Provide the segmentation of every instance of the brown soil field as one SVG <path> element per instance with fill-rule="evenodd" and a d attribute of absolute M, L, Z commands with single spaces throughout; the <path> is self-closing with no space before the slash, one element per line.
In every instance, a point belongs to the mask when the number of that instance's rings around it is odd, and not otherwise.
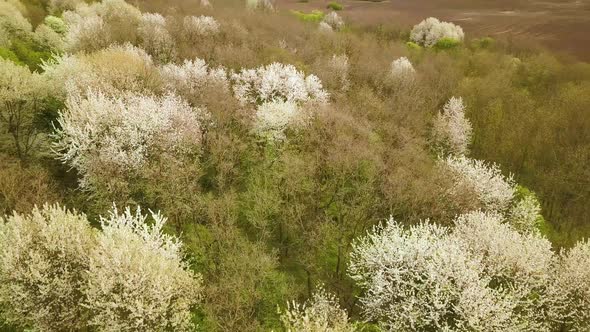
<path fill-rule="evenodd" d="M 423 19 L 431 16 L 461 25 L 469 38 L 488 36 L 500 39 L 511 39 L 517 42 L 535 43 L 549 48 L 555 52 L 569 55 L 584 61 L 590 61 L 590 0 L 544 1 L 517 0 L 387 0 L 379 2 L 352 0 L 340 0 L 344 7 L 340 14 L 351 22 L 361 25 L 387 23 L 410 27 Z M 277 0 L 279 9 L 293 9 L 307 11 L 314 9 L 325 10 L 328 0 L 311 0 L 305 3 L 298 0 Z"/>

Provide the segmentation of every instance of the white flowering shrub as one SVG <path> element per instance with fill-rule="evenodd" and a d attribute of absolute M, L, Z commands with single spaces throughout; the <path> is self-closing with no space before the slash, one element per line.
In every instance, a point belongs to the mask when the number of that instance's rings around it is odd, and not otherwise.
<path fill-rule="evenodd" d="M 22 11 L 25 8 L 21 8 L 13 3 L 5 1 L 0 1 L 0 30 L 6 34 L 10 36 L 25 36 L 32 31 L 32 26 L 28 19 L 24 16 Z"/>
<path fill-rule="evenodd" d="M 84 297 L 83 290 L 86 285 L 86 275 L 89 264 L 89 254 L 95 244 L 94 234 L 85 216 L 56 205 L 46 205 L 40 209 L 35 207 L 30 214 L 24 215 L 16 213 L 4 220 L 0 217 L 0 305 L 4 319 L 13 324 L 24 327 L 32 327 L 36 330 L 45 331 L 67 331 L 82 330 L 85 326 L 86 312 L 81 303 Z"/>
<path fill-rule="evenodd" d="M 136 35 L 136 31 L 142 19 L 142 14 L 138 9 L 122 0 L 104 0 L 87 6 L 84 2 L 77 6 L 75 10 L 71 11 L 65 11 L 62 16 L 68 27 L 68 31 L 66 35 L 66 49 L 71 52 L 98 50 L 116 42 L 131 42 L 135 41 Z"/>
<path fill-rule="evenodd" d="M 472 137 L 472 126 L 470 122 L 465 116 L 465 107 L 462 98 L 452 97 L 444 106 L 434 119 L 432 132 L 435 149 L 440 153 L 444 154 L 461 155 L 465 155 L 469 152 L 468 147 Z"/>
<path fill-rule="evenodd" d="M 274 7 L 273 0 L 246 0 L 246 5 L 247 9 L 252 10 L 253 10 L 274 11 Z"/>
<path fill-rule="evenodd" d="M 170 63 L 165 65 L 160 68 L 160 74 L 167 90 L 178 94 L 182 96 L 201 96 L 207 89 L 212 88 L 219 89 L 225 91 L 229 91 L 229 84 L 227 71 L 223 67 L 215 68 L 209 68 L 205 61 L 197 58 L 194 60 L 186 60 L 180 65 Z"/>
<path fill-rule="evenodd" d="M 80 184 L 81 188 L 91 188 L 98 184 L 104 184 L 111 180 L 141 175 L 142 170 L 149 165 L 152 159 L 165 155 L 171 162 L 182 158 L 184 154 L 198 152 L 202 133 L 201 121 L 204 114 L 201 110 L 193 108 L 177 96 L 169 95 L 158 97 L 130 93 L 119 96 L 109 96 L 102 93 L 89 91 L 86 96 L 72 95 L 67 100 L 66 109 L 59 114 L 58 122 L 59 126 L 54 135 L 56 139 L 54 147 L 59 159 L 77 170 L 81 176 Z"/>
<path fill-rule="evenodd" d="M 141 47 L 156 59 L 162 62 L 170 61 L 175 56 L 175 42 L 167 29 L 166 20 L 161 14 L 144 13 L 139 24 L 137 31 Z"/>
<path fill-rule="evenodd" d="M 68 26 L 67 33 L 65 37 L 65 47 L 67 51 L 74 52 L 84 50 L 94 50 L 106 47 L 111 43 L 111 36 L 104 19 L 93 13 L 84 16 L 72 11 L 66 11 L 63 15 L 64 20 Z"/>
<path fill-rule="evenodd" d="M 464 38 L 464 33 L 461 27 L 452 23 L 446 22 L 442 22 L 435 18 L 429 17 L 413 27 L 410 35 L 410 39 L 415 42 L 426 47 L 432 47 L 439 41 L 444 38 L 458 41 L 462 41 Z"/>
<path fill-rule="evenodd" d="M 333 294 L 327 293 L 321 286 L 312 294 L 312 298 L 303 304 L 295 302 L 288 303 L 285 311 L 281 313 L 281 321 L 284 327 L 287 332 L 350 332 L 355 331 L 354 327 L 348 320 L 348 316 L 345 310 L 340 307 L 336 298 Z"/>
<path fill-rule="evenodd" d="M 198 42 L 200 38 L 201 38 L 218 34 L 220 31 L 220 25 L 215 18 L 209 16 L 205 16 L 188 16 L 184 18 L 183 23 L 183 27 L 186 35 L 191 41 Z"/>
<path fill-rule="evenodd" d="M 245 69 L 238 73 L 234 73 L 231 77 L 233 85 L 232 88 L 237 99 L 243 104 L 251 103 L 258 104 L 281 101 L 286 102 L 291 102 L 299 104 L 308 102 L 323 103 L 327 103 L 329 95 L 323 88 L 319 79 L 314 75 L 305 76 L 303 72 L 299 71 L 292 65 L 286 65 L 278 63 L 274 63 L 255 69 Z"/>
<path fill-rule="evenodd" d="M 403 83 L 407 83 L 413 81 L 415 77 L 415 70 L 412 64 L 407 57 L 402 57 L 393 61 L 391 65 L 391 74 L 395 81 Z"/>
<path fill-rule="evenodd" d="M 343 28 L 344 26 L 344 21 L 334 10 L 322 18 L 324 19 L 321 21 L 329 26 L 334 30 L 339 30 Z"/>
<path fill-rule="evenodd" d="M 330 69 L 332 70 L 336 77 L 338 77 L 340 88 L 342 91 L 346 91 L 350 88 L 349 67 L 350 69 L 348 56 L 345 53 L 340 55 L 333 55 L 331 60 L 329 64 Z"/>
<path fill-rule="evenodd" d="M 536 233 L 521 234 L 498 214 L 476 211 L 457 217 L 452 235 L 465 243 L 469 255 L 480 262 L 484 275 L 490 278 L 490 285 L 500 291 L 505 302 L 511 309 L 510 325 L 514 331 L 519 326 L 526 326 L 527 330 L 545 331 L 549 329 L 548 311 L 554 304 L 553 299 L 548 293 L 547 287 L 552 281 L 552 266 L 555 260 L 550 241 Z"/>
<path fill-rule="evenodd" d="M 514 203 L 509 212 L 509 221 L 514 228 L 523 233 L 534 233 L 539 232 L 539 228 L 543 220 L 541 213 L 541 206 L 538 200 L 534 194 L 530 193 L 520 198 L 519 200 Z"/>
<path fill-rule="evenodd" d="M 54 90 L 53 94 L 64 99 L 68 93 L 75 94 L 83 93 L 88 90 L 99 91 L 109 94 L 116 94 L 122 91 L 144 92 L 152 89 L 157 85 L 154 81 L 158 74 L 151 57 L 141 49 L 127 44 L 123 46 L 112 46 L 94 53 L 72 55 L 66 54 L 58 56 L 43 65 L 44 76 L 53 83 Z"/>
<path fill-rule="evenodd" d="M 52 51 L 57 53 L 63 51 L 65 44 L 64 37 L 59 33 L 55 31 L 49 26 L 44 24 L 40 24 L 35 30 L 34 38 L 36 42 L 44 48 Z"/>
<path fill-rule="evenodd" d="M 334 29 L 327 23 L 322 21 L 322 22 L 319 23 L 318 30 L 321 33 L 327 34 L 335 32 L 334 31 Z"/>
<path fill-rule="evenodd" d="M 468 158 L 464 156 L 448 156 L 447 158 L 440 159 L 439 163 L 442 167 L 443 171 L 448 175 L 453 183 L 451 194 L 460 195 L 465 192 L 475 195 L 481 206 L 488 211 L 502 211 L 506 210 L 514 196 L 515 192 L 515 184 L 512 176 L 504 177 L 496 164 L 487 164 L 483 161 Z"/>
<path fill-rule="evenodd" d="M 293 102 L 276 101 L 278 102 L 268 102 L 258 106 L 256 111 L 254 125 L 254 131 L 257 135 L 270 141 L 281 141 L 285 139 L 285 131 L 289 128 L 297 128 L 305 124 L 308 116 L 304 110 L 299 108 L 298 105 Z"/>
<path fill-rule="evenodd" d="M 488 287 L 489 279 L 482 275 L 482 268 L 478 261 L 470 259 L 466 252 L 464 244 L 453 237 L 446 228 L 424 223 L 404 229 L 391 218 L 387 224 L 376 228 L 366 236 L 354 243 L 348 270 L 350 276 L 365 291 L 359 300 L 366 320 L 378 321 L 385 331 L 497 331 L 505 328 L 510 309 L 498 295 L 496 291 Z"/>
<path fill-rule="evenodd" d="M 89 324 L 101 331 L 188 331 L 192 328 L 190 311 L 199 301 L 201 286 L 200 276 L 192 272 L 182 259 L 181 242 L 173 236 L 164 234 L 162 230 L 166 219 L 159 214 L 151 213 L 153 223 L 147 224 L 147 216 L 143 215 L 139 209 L 134 213 L 128 208 L 120 215 L 115 208 L 107 218 L 101 218 L 102 231 L 98 236 L 97 245 L 91 253 L 85 290 L 86 300 L 84 305 L 91 313 Z"/>
<path fill-rule="evenodd" d="M 551 307 L 551 317 L 555 326 L 555 330 L 566 331 L 586 331 L 590 325 L 590 240 L 578 242 L 572 249 L 562 251 L 559 262 L 553 274 L 553 278 L 550 284 L 551 288 L 551 295 L 558 300 L 556 304 Z"/>

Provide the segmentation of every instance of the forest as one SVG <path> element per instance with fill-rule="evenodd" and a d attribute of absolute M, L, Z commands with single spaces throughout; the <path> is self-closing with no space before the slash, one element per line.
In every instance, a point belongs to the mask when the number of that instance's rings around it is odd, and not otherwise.
<path fill-rule="evenodd" d="M 457 24 L 428 16 L 409 27 L 395 22 L 360 26 L 346 20 L 341 3 L 332 2 L 315 11 L 286 10 L 271 0 L 130 1 L 118 0 L 0 0 L 0 331 L 371 331 L 590 331 L 590 143 L 590 65 L 522 39 L 469 35 Z"/>

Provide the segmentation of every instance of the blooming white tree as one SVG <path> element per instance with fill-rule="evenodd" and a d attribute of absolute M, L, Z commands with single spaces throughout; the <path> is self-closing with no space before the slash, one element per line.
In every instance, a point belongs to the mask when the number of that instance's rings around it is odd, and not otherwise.
<path fill-rule="evenodd" d="M 190 311 L 199 301 L 201 286 L 200 276 L 192 272 L 182 259 L 181 242 L 173 236 L 167 235 L 162 230 L 167 219 L 156 213 L 150 213 L 153 220 L 151 225 L 147 225 L 147 216 L 143 215 L 139 209 L 134 213 L 128 208 L 120 215 L 115 207 L 108 217 L 101 219 L 102 232 L 98 236 L 98 244 L 90 254 L 89 265 L 85 290 L 86 300 L 84 305 L 91 313 L 90 325 L 101 331 L 162 331 L 167 330 L 188 331 L 192 328 Z"/>
<path fill-rule="evenodd" d="M 324 103 L 328 101 L 329 94 L 323 89 L 321 82 L 317 76 L 313 75 L 306 76 L 303 72 L 299 71 L 292 65 L 286 65 L 278 63 L 274 63 L 255 69 L 245 69 L 238 73 L 234 73 L 231 77 L 233 84 L 232 88 L 237 99 L 243 104 L 251 103 L 256 104 L 279 101 L 299 103 L 311 102 Z"/>
<path fill-rule="evenodd" d="M 505 211 L 515 195 L 515 185 L 512 176 L 504 177 L 496 164 L 487 164 L 483 161 L 468 158 L 464 156 L 460 156 L 456 157 L 451 155 L 446 158 L 440 159 L 439 162 L 443 170 L 450 178 L 453 183 L 451 190 L 451 195 L 461 195 L 465 193 L 474 194 L 481 205 L 485 210 L 492 211 Z"/>
<path fill-rule="evenodd" d="M 411 40 L 426 47 L 433 47 L 439 40 L 446 38 L 458 41 L 462 41 L 464 38 L 464 33 L 461 27 L 452 23 L 446 22 L 442 22 L 435 18 L 431 17 L 426 19 L 414 26 L 411 32 L 410 37 Z"/>
<path fill-rule="evenodd" d="M 277 102 L 268 102 L 258 106 L 255 114 L 254 131 L 257 135 L 270 141 L 281 141 L 285 139 L 285 130 L 288 128 L 297 128 L 303 126 L 307 121 L 309 115 L 304 109 L 300 109 L 294 102 L 275 101 Z"/>
<path fill-rule="evenodd" d="M 349 322 L 347 313 L 344 309 L 340 308 L 336 297 L 332 294 L 326 292 L 323 287 L 319 287 L 314 293 L 311 299 L 303 304 L 300 304 L 294 301 L 287 304 L 287 309 L 281 313 L 281 320 L 286 331 L 291 332 L 350 332 L 355 331 L 354 326 Z"/>
<path fill-rule="evenodd" d="M 197 42 L 200 38 L 217 34 L 220 32 L 220 25 L 216 19 L 211 16 L 188 16 L 184 18 L 183 23 L 183 27 L 186 34 L 191 41 Z"/>
<path fill-rule="evenodd" d="M 175 92 L 183 96 L 199 96 L 203 94 L 206 88 L 213 88 L 220 89 L 225 91 L 229 90 L 229 84 L 227 71 L 222 67 L 211 69 L 204 60 L 197 58 L 193 60 L 186 60 L 180 65 L 169 63 L 160 68 L 160 73 L 165 84 L 166 89 L 170 91 Z"/>
<path fill-rule="evenodd" d="M 551 317 L 555 324 L 555 330 L 576 331 L 586 331 L 590 325 L 590 240 L 578 242 L 572 249 L 562 251 L 560 257 L 560 261 L 553 274 L 553 278 L 550 284 L 551 288 L 551 295 L 557 300 L 555 305 L 551 306 Z"/>
<path fill-rule="evenodd" d="M 335 32 L 334 31 L 334 29 L 327 23 L 322 21 L 322 22 L 319 23 L 318 30 L 321 33 L 327 34 Z"/>
<path fill-rule="evenodd" d="M 468 149 L 472 136 L 472 126 L 470 122 L 465 116 L 465 107 L 462 98 L 452 97 L 444 106 L 441 112 L 438 113 L 434 120 L 432 131 L 433 131 L 433 142 L 436 149 L 439 153 L 457 155 L 464 155 L 468 154 Z"/>
<path fill-rule="evenodd" d="M 80 94 L 88 90 L 99 91 L 110 94 L 116 94 L 122 91 L 145 92 L 155 86 L 154 82 L 158 74 L 151 57 L 143 50 L 128 44 L 121 46 L 112 46 L 91 54 L 64 55 L 58 56 L 43 65 L 45 77 L 53 83 L 53 94 L 58 97 L 65 98 L 67 94 Z"/>
<path fill-rule="evenodd" d="M 348 55 L 344 54 L 339 55 L 333 55 L 331 60 L 329 63 L 329 67 L 338 78 L 339 80 L 340 88 L 342 91 L 346 91 L 350 88 L 349 69 L 350 68 Z"/>
<path fill-rule="evenodd" d="M 89 255 L 95 244 L 94 232 L 91 228 L 85 216 L 56 205 L 46 205 L 40 209 L 35 207 L 30 214 L 24 215 L 16 213 L 4 220 L 0 217 L 0 303 L 4 319 L 13 324 L 24 327 L 32 327 L 41 331 L 68 331 L 80 330 L 85 327 L 86 312 L 84 307 L 80 305 L 84 297 L 83 289 L 86 285 L 86 272 L 90 264 Z"/>
<path fill-rule="evenodd" d="M 274 11 L 274 5 L 272 0 L 246 0 L 246 5 L 247 9 L 252 10 L 257 10 L 255 9 L 266 11 Z"/>
<path fill-rule="evenodd" d="M 393 78 L 398 82 L 410 82 L 414 80 L 415 74 L 415 70 L 412 64 L 407 57 L 402 57 L 393 61 L 391 65 L 391 73 Z"/>
<path fill-rule="evenodd" d="M 467 250 L 464 243 L 454 238 L 447 228 L 425 223 L 405 229 L 391 218 L 385 226 L 376 227 L 364 237 L 354 243 L 348 270 L 350 276 L 365 291 L 359 300 L 365 317 L 369 320 L 378 321 L 383 329 L 390 331 L 422 331 L 426 330 L 447 331 L 495 331 L 506 329 L 507 321 L 510 316 L 510 309 L 495 290 L 488 287 L 491 280 L 484 275 L 481 264 L 465 254 Z"/>
<path fill-rule="evenodd" d="M 137 31 L 141 46 L 156 59 L 162 62 L 166 62 L 171 60 L 175 54 L 175 42 L 167 29 L 166 20 L 161 14 L 144 13 L 138 27 Z"/>
<path fill-rule="evenodd" d="M 323 18 L 322 22 L 328 25 L 334 30 L 339 30 L 343 28 L 344 26 L 344 20 L 334 11 L 332 11 Z"/>
<path fill-rule="evenodd" d="M 9 36 L 27 36 L 32 30 L 32 26 L 28 19 L 22 14 L 26 9 L 20 2 L 0 1 L 0 30 L 4 33 Z"/>
<path fill-rule="evenodd" d="M 553 278 L 552 271 L 555 259 L 551 244 L 548 240 L 537 233 L 529 233 L 521 234 L 499 214 L 474 211 L 456 218 L 452 235 L 464 243 L 467 253 L 480 263 L 484 275 L 490 278 L 490 285 L 499 291 L 503 300 L 512 311 L 509 320 L 513 330 L 520 326 L 525 326 L 524 330 L 549 331 L 548 310 L 555 305 L 555 299 L 548 293 L 548 286 Z"/>
<path fill-rule="evenodd" d="M 91 51 L 100 49 L 106 47 L 114 42 L 131 42 L 135 37 L 137 28 L 142 19 L 142 14 L 138 9 L 122 0 L 104 0 L 90 5 L 83 3 L 76 6 L 75 10 L 69 10 L 64 12 L 62 16 L 68 27 L 68 31 L 65 38 L 66 42 L 66 50 L 71 52 L 82 51 Z M 114 28 L 118 29 L 115 32 L 110 30 Z"/>
<path fill-rule="evenodd" d="M 532 194 L 528 194 L 523 197 L 512 206 L 509 212 L 509 221 L 517 230 L 524 233 L 531 232 L 539 232 L 539 221 L 543 218 L 541 214 L 541 206 L 537 198 Z"/>
<path fill-rule="evenodd" d="M 142 169 L 155 158 L 164 155 L 171 161 L 180 160 L 184 154 L 195 152 L 199 150 L 202 131 L 201 121 L 205 115 L 203 111 L 193 108 L 180 98 L 170 94 L 162 97 L 134 94 L 124 94 L 120 96 L 109 96 L 102 93 L 89 91 L 86 96 L 72 95 L 68 98 L 65 111 L 60 112 L 58 120 L 59 126 L 55 134 L 56 141 L 54 147 L 59 159 L 76 169 L 82 176 L 80 184 L 81 188 L 91 188 L 97 184 L 141 174 Z"/>

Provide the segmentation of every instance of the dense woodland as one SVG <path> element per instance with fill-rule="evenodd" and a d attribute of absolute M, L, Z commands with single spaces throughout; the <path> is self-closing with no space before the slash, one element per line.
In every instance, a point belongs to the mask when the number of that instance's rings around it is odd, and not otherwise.
<path fill-rule="evenodd" d="M 4 331 L 583 331 L 590 331 L 590 223 L 590 64 L 554 55 L 526 41 L 466 35 L 458 25 L 428 18 L 412 27 L 392 24 L 360 27 L 341 18 L 339 3 L 311 13 L 285 11 L 266 0 L 188 3 L 61 0 L 0 0 L 0 216 L 0 318 Z"/>

